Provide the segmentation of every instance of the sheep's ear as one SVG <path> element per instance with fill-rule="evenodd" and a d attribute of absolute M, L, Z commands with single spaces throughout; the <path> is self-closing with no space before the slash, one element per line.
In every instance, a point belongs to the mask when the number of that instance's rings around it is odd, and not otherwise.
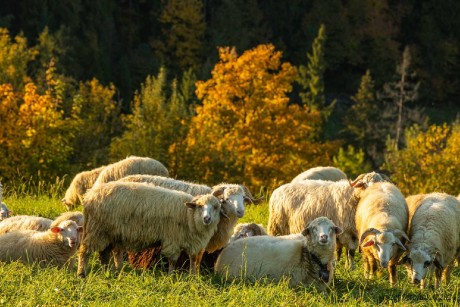
<path fill-rule="evenodd" d="M 54 233 L 59 233 L 63 230 L 59 227 L 52 227 L 50 230 Z"/>
<path fill-rule="evenodd" d="M 343 232 L 342 228 L 338 227 L 339 226 L 334 226 L 335 233 L 338 235 L 342 233 Z"/>
<path fill-rule="evenodd" d="M 186 207 L 190 209 L 194 209 L 198 206 L 194 203 L 192 202 L 187 202 L 186 201 L 185 206 L 188 206 Z"/>
<path fill-rule="evenodd" d="M 433 263 L 437 268 L 442 269 L 446 266 L 445 265 L 443 257 L 439 251 L 439 250 L 436 249 L 436 253 L 435 254 Z"/>
<path fill-rule="evenodd" d="M 78 232 L 82 232 L 83 231 L 83 227 L 82 226 L 78 226 L 77 229 Z"/>
<path fill-rule="evenodd" d="M 362 245 L 363 247 L 367 247 L 371 246 L 375 244 L 374 240 L 370 240 L 366 242 Z"/>
<path fill-rule="evenodd" d="M 65 198 L 61 199 L 62 204 L 63 203 L 67 202 L 66 201 Z"/>
<path fill-rule="evenodd" d="M 310 229 L 311 228 L 307 227 L 301 232 L 302 235 L 306 237 L 307 236 L 310 234 Z"/>

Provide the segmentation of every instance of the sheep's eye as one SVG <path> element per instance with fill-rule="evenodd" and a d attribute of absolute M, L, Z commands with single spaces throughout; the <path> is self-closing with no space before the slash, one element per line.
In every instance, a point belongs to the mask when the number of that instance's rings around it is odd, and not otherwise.
<path fill-rule="evenodd" d="M 431 261 L 425 261 L 424 266 L 424 268 L 426 268 L 431 265 Z"/>

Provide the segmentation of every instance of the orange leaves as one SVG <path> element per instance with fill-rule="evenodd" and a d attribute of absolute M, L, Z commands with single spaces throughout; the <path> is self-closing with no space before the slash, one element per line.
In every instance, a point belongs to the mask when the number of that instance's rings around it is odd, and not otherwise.
<path fill-rule="evenodd" d="M 223 179 L 222 176 L 229 176 L 235 181 L 240 181 L 253 186 L 268 185 L 281 179 L 289 180 L 306 165 L 311 161 L 328 163 L 329 157 L 324 152 L 322 144 L 314 143 L 313 136 L 322 119 L 319 111 L 309 110 L 297 105 L 290 105 L 287 95 L 292 89 L 292 84 L 297 76 L 297 69 L 289 63 L 281 63 L 282 53 L 275 50 L 273 45 L 260 45 L 238 57 L 234 48 L 219 48 L 220 61 L 215 65 L 211 80 L 196 82 L 196 94 L 203 102 L 202 107 L 197 107 L 197 114 L 192 120 L 189 136 L 187 140 L 187 149 L 201 164 L 194 170 L 199 173 L 203 167 L 207 168 L 205 180 L 212 183 Z M 225 167 L 225 174 L 217 167 Z"/>

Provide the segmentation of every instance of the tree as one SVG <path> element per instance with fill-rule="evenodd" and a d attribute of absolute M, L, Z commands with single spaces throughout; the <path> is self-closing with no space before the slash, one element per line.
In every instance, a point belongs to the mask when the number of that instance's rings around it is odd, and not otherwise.
<path fill-rule="evenodd" d="M 202 55 L 204 33 L 206 28 L 203 13 L 203 0 L 172 0 L 168 1 L 161 14 L 159 19 L 162 26 L 163 36 L 159 39 L 155 39 L 152 44 L 159 57 L 163 59 L 165 64 L 176 72 L 191 69 L 197 70 L 203 60 L 203 53 Z"/>
<path fill-rule="evenodd" d="M 334 165 L 343 171 L 347 174 L 349 178 L 355 178 L 359 175 L 363 173 L 369 172 L 373 169 L 369 162 L 366 159 L 364 151 L 362 149 L 356 150 L 352 145 L 348 145 L 346 151 L 342 146 L 339 150 L 338 154 L 335 156 L 333 158 Z"/>
<path fill-rule="evenodd" d="M 397 66 L 396 72 L 397 72 L 395 81 L 385 84 L 381 93 L 380 98 L 386 103 L 386 107 L 390 109 L 397 109 L 391 113 L 396 114 L 397 120 L 396 118 L 395 128 L 390 130 L 395 131 L 394 136 L 395 137 L 394 142 L 395 149 L 398 149 L 398 145 L 400 144 L 400 136 L 403 129 L 403 118 L 404 120 L 404 124 L 407 125 L 408 113 L 406 104 L 416 100 L 418 96 L 418 89 L 421 83 L 415 81 L 415 72 L 410 71 L 411 60 L 410 49 L 406 46 L 403 53 L 401 64 Z"/>
<path fill-rule="evenodd" d="M 222 181 L 231 181 L 245 183 L 253 187 L 268 186 L 277 182 L 289 180 L 306 168 L 330 162 L 330 153 L 337 149 L 335 144 L 321 144 L 315 140 L 316 133 L 315 128 L 320 120 L 320 113 L 307 107 L 291 104 L 287 95 L 292 89 L 292 84 L 297 76 L 297 70 L 290 64 L 281 62 L 281 52 L 275 50 L 272 44 L 258 46 L 238 56 L 234 48 L 219 48 L 219 60 L 213 70 L 211 79 L 197 82 L 197 96 L 204 103 L 196 109 L 197 115 L 192 118 L 188 135 L 186 139 L 185 150 L 190 160 L 183 167 L 188 167 L 185 171 L 208 183 L 216 183 Z"/>
<path fill-rule="evenodd" d="M 405 137 L 407 147 L 400 149 L 390 147 L 386 156 L 385 167 L 391 172 L 391 176 L 401 190 L 405 195 L 409 195 L 423 193 L 428 193 L 434 191 L 442 191 L 456 196 L 459 192 L 458 188 L 460 184 L 460 165 L 458 157 L 460 156 L 460 148 L 458 145 L 460 141 L 460 125 L 458 121 L 450 125 L 432 125 L 425 132 L 416 125 L 406 130 Z"/>
<path fill-rule="evenodd" d="M 180 142 L 187 130 L 186 124 L 190 115 L 188 107 L 191 97 L 190 92 L 192 88 L 179 87 L 177 81 L 173 80 L 170 86 L 167 85 L 167 75 L 166 70 L 162 67 L 156 77 L 148 76 L 142 86 L 140 91 L 135 94 L 133 105 L 133 113 L 123 116 L 123 121 L 126 129 L 120 137 L 116 137 L 111 144 L 110 155 L 112 159 L 119 159 L 131 155 L 148 156 L 156 159 L 167 165 L 170 158 L 170 147 L 174 144 Z M 190 72 L 183 76 L 183 83 L 180 85 L 188 84 L 186 80 L 193 78 Z"/>

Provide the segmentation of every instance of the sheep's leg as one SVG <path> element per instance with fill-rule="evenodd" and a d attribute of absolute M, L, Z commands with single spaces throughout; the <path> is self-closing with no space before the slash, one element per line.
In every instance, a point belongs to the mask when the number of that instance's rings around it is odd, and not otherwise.
<path fill-rule="evenodd" d="M 89 253 L 85 245 L 82 244 L 80 247 L 78 257 L 78 261 L 77 276 L 82 277 L 86 277 L 86 268 L 89 255 Z"/>
<path fill-rule="evenodd" d="M 350 270 L 354 270 L 355 266 L 354 262 L 355 250 L 353 249 L 349 249 L 347 248 L 347 266 Z"/>
<path fill-rule="evenodd" d="M 122 251 L 118 249 L 115 249 L 111 252 L 113 253 L 114 261 L 114 265 L 116 270 L 119 271 L 122 269 L 123 263 L 123 253 Z"/>
<path fill-rule="evenodd" d="M 202 249 L 195 255 L 190 255 L 190 273 L 193 274 L 198 274 L 200 269 L 200 266 L 203 255 L 205 251 L 206 250 Z"/>
<path fill-rule="evenodd" d="M 342 247 L 344 246 L 340 243 L 341 242 L 337 240 L 336 244 L 336 248 L 337 260 L 338 261 L 340 260 L 342 252 Z M 346 265 L 348 265 L 347 261 L 348 261 L 346 258 L 345 262 L 346 260 Z"/>
<path fill-rule="evenodd" d="M 435 271 L 435 289 L 439 288 L 441 285 L 442 271 L 444 270 L 436 268 Z"/>
<path fill-rule="evenodd" d="M 173 255 L 175 256 L 168 257 L 168 263 L 169 265 L 168 270 L 168 274 L 173 274 L 176 269 L 177 261 L 179 257 L 179 255 Z"/>
<path fill-rule="evenodd" d="M 450 280 L 450 274 L 452 269 L 451 265 L 448 265 L 442 272 L 442 279 L 446 285 L 449 284 Z"/>
<path fill-rule="evenodd" d="M 390 284 L 392 287 L 396 285 L 397 281 L 397 272 L 395 263 L 388 266 L 388 268 Z"/>
<path fill-rule="evenodd" d="M 375 274 L 378 269 L 378 266 L 376 261 L 372 255 L 370 258 L 369 256 L 370 270 L 369 277 L 370 279 L 374 278 Z"/>

